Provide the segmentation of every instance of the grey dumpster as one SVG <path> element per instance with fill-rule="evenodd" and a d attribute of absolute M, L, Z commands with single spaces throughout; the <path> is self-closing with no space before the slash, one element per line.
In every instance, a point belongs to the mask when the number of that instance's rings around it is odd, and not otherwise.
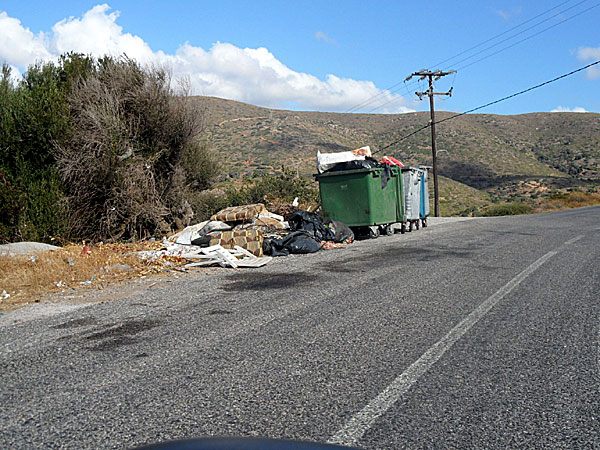
<path fill-rule="evenodd" d="M 422 170 L 416 167 L 402 168 L 403 183 L 405 200 L 405 219 L 408 224 L 408 231 L 412 231 L 413 226 L 419 228 L 421 200 L 421 176 L 423 172 Z"/>

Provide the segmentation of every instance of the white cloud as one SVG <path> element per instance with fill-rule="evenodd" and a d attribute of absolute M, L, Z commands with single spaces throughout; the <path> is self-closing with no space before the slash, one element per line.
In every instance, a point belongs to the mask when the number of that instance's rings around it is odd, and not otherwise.
<path fill-rule="evenodd" d="M 315 39 L 324 41 L 325 42 L 329 44 L 336 44 L 336 41 L 328 36 L 325 32 L 320 31 L 316 31 L 314 35 Z"/>
<path fill-rule="evenodd" d="M 125 54 L 144 63 L 162 63 L 171 69 L 175 78 L 188 77 L 194 94 L 221 97 L 269 107 L 324 110 L 329 111 L 345 111 L 377 95 L 377 100 L 367 106 L 369 110 L 381 106 L 380 113 L 412 112 L 411 104 L 402 96 L 378 89 L 373 82 L 349 79 L 330 74 L 323 80 L 307 73 L 294 71 L 281 62 L 266 48 L 240 48 L 228 43 L 217 42 L 208 51 L 185 42 L 173 55 L 154 50 L 140 37 L 125 32 L 117 22 L 119 12 L 111 12 L 107 3 L 93 7 L 80 18 L 69 17 L 55 24 L 50 33 L 35 35 L 17 19 L 9 17 L 5 12 L 0 13 L 0 61 L 25 69 L 28 65 L 40 60 L 46 61 L 54 59 L 65 52 L 72 51 L 97 56 Z M 323 33 L 321 40 L 327 36 Z"/>
<path fill-rule="evenodd" d="M 120 12 L 108 13 L 110 7 L 106 4 L 95 6 L 84 14 L 81 19 L 71 17 L 60 21 L 52 27 L 53 38 L 50 44 L 53 53 L 60 54 L 70 51 L 75 51 L 96 56 L 105 55 L 119 55 L 124 53 L 145 63 L 154 61 L 154 55 L 150 47 L 139 37 L 123 32 L 122 26 L 115 24 Z"/>
<path fill-rule="evenodd" d="M 23 27 L 19 20 L 8 16 L 6 12 L 0 12 L 0 60 L 11 65 L 23 67 L 38 60 L 46 60 L 52 56 L 47 48 L 48 44 L 45 37 L 42 33 L 35 35 L 27 28 Z"/>
<path fill-rule="evenodd" d="M 502 10 L 495 10 L 494 12 L 505 20 L 508 20 L 515 16 L 521 15 L 522 11 L 522 7 L 520 6 L 518 7 L 512 8 L 512 9 L 508 11 Z"/>
<path fill-rule="evenodd" d="M 554 109 L 550 111 L 553 112 L 569 112 L 580 113 L 584 113 L 589 112 L 586 110 L 582 107 L 575 107 L 571 108 L 567 107 L 559 106 Z"/>
<path fill-rule="evenodd" d="M 592 48 L 594 47 L 582 47 L 577 50 L 577 55 L 579 60 L 584 61 L 593 61 L 600 60 L 600 47 Z M 596 65 L 591 67 L 587 69 L 587 77 L 590 79 L 600 78 L 600 65 Z"/>

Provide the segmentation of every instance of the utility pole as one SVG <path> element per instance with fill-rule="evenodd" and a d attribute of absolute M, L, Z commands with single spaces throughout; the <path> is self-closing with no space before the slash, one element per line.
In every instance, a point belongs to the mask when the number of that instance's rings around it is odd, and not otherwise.
<path fill-rule="evenodd" d="M 433 82 L 438 80 L 442 77 L 456 72 L 455 70 L 447 71 L 435 70 L 437 71 L 421 70 L 421 71 L 413 73 L 407 77 L 405 81 L 409 81 L 414 76 L 420 76 L 420 81 L 428 77 L 429 85 L 429 90 L 422 92 L 415 92 L 421 101 L 424 96 L 429 96 L 430 101 L 431 131 L 432 153 L 432 160 L 434 187 L 434 216 L 439 218 L 439 192 L 437 172 L 437 161 L 436 144 L 435 123 L 434 100 L 434 95 L 452 95 L 452 87 L 447 93 L 440 93 L 434 92 Z"/>

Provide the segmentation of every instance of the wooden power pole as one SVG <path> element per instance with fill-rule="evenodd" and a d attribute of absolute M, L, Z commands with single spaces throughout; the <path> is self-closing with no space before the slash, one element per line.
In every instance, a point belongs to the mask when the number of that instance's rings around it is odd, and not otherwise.
<path fill-rule="evenodd" d="M 434 71 L 423 70 L 413 73 L 407 77 L 405 81 L 409 80 L 414 76 L 420 76 L 421 80 L 428 78 L 429 84 L 429 90 L 422 92 L 415 92 L 421 101 L 424 96 L 429 96 L 430 101 L 431 131 L 432 153 L 432 160 L 434 187 L 434 216 L 439 218 L 439 192 L 437 172 L 437 161 L 436 144 L 435 123 L 434 100 L 434 95 L 452 95 L 452 87 L 448 92 L 442 93 L 434 92 L 433 82 L 436 81 L 442 77 L 456 72 L 455 70 L 447 71 L 442 71 L 438 70 Z"/>

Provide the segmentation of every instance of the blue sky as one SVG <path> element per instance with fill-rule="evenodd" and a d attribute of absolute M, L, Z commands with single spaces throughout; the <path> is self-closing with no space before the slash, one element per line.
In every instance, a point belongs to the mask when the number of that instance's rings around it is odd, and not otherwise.
<path fill-rule="evenodd" d="M 448 2 L 354 1 L 224 1 L 216 2 L 186 1 L 68 1 L 0 1 L 0 62 L 5 62 L 21 73 L 35 60 L 49 60 L 66 51 L 72 50 L 97 55 L 126 53 L 145 63 L 167 64 L 175 77 L 188 77 L 194 93 L 229 98 L 268 107 L 346 112 L 361 104 L 359 111 L 381 113 L 427 110 L 427 101 L 418 102 L 414 94 L 420 85 L 413 83 L 387 90 L 418 69 L 460 69 L 456 74 L 440 80 L 436 85 L 437 91 L 455 90 L 451 98 L 438 99 L 436 108 L 460 112 L 527 88 L 600 59 L 600 3 L 594 0 L 516 1 L 509 0 Z M 479 111 L 483 113 L 512 114 L 566 110 L 600 112 L 600 69 L 579 73 L 540 89 Z M 441 65 L 436 64 L 502 33 L 506 34 Z M 498 54 L 476 61 L 500 50 Z"/>

